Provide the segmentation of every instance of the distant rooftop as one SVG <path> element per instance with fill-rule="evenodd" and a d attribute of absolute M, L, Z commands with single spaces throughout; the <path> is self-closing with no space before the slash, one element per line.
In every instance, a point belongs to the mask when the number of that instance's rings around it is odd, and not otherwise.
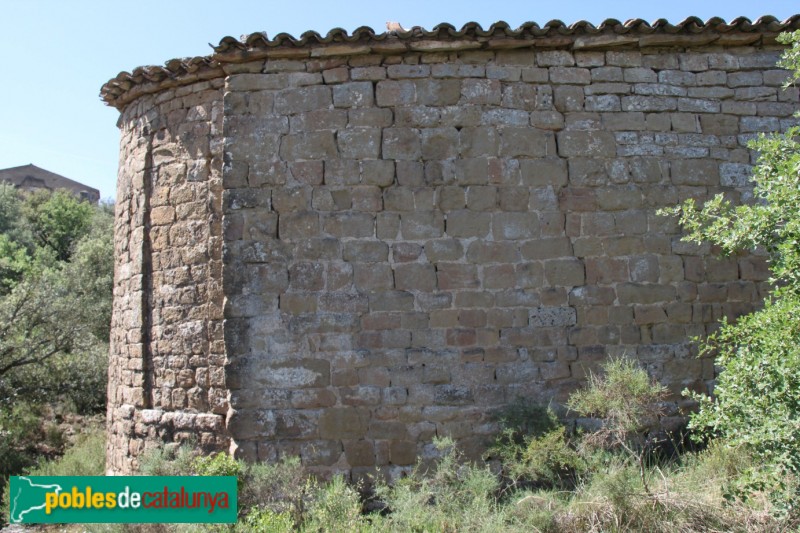
<path fill-rule="evenodd" d="M 96 189 L 53 172 L 43 169 L 32 164 L 0 170 L 0 180 L 9 183 L 20 189 L 29 190 L 45 189 L 52 191 L 59 189 L 64 189 L 76 195 L 93 203 L 97 203 L 100 198 L 100 192 Z"/>

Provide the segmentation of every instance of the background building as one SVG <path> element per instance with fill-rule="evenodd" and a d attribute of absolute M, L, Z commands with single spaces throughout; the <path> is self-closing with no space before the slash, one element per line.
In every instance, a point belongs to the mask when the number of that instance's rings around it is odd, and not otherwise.
<path fill-rule="evenodd" d="M 82 199 L 95 203 L 99 202 L 100 196 L 99 190 L 93 188 L 50 171 L 38 167 L 32 164 L 15 167 L 0 170 L 0 181 L 9 182 L 17 188 L 29 191 L 41 189 L 46 189 L 52 191 L 59 189 L 63 189 L 71 192 Z"/>

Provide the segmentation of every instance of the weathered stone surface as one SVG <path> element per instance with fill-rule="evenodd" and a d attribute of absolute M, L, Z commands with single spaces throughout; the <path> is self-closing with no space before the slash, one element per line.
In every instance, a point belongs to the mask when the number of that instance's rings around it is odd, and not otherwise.
<path fill-rule="evenodd" d="M 491 433 L 490 412 L 521 393 L 560 403 L 608 354 L 635 353 L 671 390 L 712 384 L 714 367 L 690 359 L 686 338 L 712 329 L 722 315 L 735 317 L 758 306 L 770 271 L 759 254 L 715 260 L 710 247 L 682 243 L 676 221 L 655 214 L 690 197 L 700 202 L 720 192 L 733 199 L 752 199 L 752 155 L 745 143 L 759 134 L 794 125 L 799 91 L 779 89 L 787 74 L 773 65 L 776 49 L 736 40 L 760 35 L 733 29 L 707 47 L 708 34 L 551 36 L 524 40 L 493 37 L 484 42 L 386 40 L 374 46 L 342 43 L 266 50 L 269 58 L 222 66 L 229 75 L 138 95 L 123 109 L 115 252 L 115 295 L 110 362 L 109 472 L 133 473 L 142 451 L 192 438 L 205 450 L 234 450 L 240 457 L 266 461 L 293 454 L 316 472 L 349 471 L 355 475 L 377 467 L 408 468 L 436 433 L 453 435 L 464 448 L 479 453 L 477 439 Z"/>

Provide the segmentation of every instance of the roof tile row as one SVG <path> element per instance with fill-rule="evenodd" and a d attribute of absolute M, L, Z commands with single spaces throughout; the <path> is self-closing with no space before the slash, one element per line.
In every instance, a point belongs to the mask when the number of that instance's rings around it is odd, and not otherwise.
<path fill-rule="evenodd" d="M 144 94 L 226 75 L 221 65 L 268 58 L 296 58 L 362 54 L 371 52 L 386 53 L 453 51 L 468 49 L 504 49 L 529 47 L 586 50 L 619 46 L 655 47 L 662 46 L 700 46 L 710 44 L 729 45 L 773 44 L 777 33 L 800 29 L 800 15 L 795 15 L 783 21 L 771 16 L 761 17 L 754 22 L 742 16 L 729 22 L 717 17 L 705 21 L 692 16 L 675 25 L 664 19 L 659 19 L 651 24 L 641 19 L 632 19 L 623 23 L 615 19 L 608 19 L 597 26 L 583 20 L 568 26 L 558 19 L 541 26 L 534 22 L 527 22 L 514 30 L 504 21 L 494 23 L 487 30 L 474 22 L 467 23 L 459 30 L 449 24 L 439 24 L 429 31 L 417 26 L 405 31 L 376 33 L 371 27 L 359 27 L 351 34 L 340 28 L 333 29 L 323 36 L 313 31 L 304 32 L 299 39 L 283 32 L 270 39 L 265 32 L 251 33 L 238 39 L 229 36 L 222 38 L 211 56 L 173 59 L 162 66 L 146 66 L 120 73 L 101 87 L 100 96 L 107 104 L 121 109 L 125 104 Z"/>

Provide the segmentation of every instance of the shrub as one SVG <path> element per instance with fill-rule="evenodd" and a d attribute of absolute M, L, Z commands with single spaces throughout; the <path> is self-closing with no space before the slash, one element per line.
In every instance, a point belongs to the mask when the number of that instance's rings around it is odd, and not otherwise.
<path fill-rule="evenodd" d="M 500 459 L 503 475 L 509 480 L 512 488 L 517 487 L 540 486 L 568 488 L 575 485 L 578 475 L 586 468 L 583 461 L 572 445 L 566 429 L 558 420 L 552 409 L 518 400 L 498 413 L 498 420 L 501 430 L 485 457 Z"/>
<path fill-rule="evenodd" d="M 289 514 L 295 523 L 302 522 L 305 511 L 311 498 L 314 486 L 308 479 L 308 475 L 300 463 L 298 457 L 284 459 L 274 463 L 258 463 L 247 465 L 239 495 L 239 500 L 243 509 L 252 508 L 260 508 L 278 515 Z"/>
<path fill-rule="evenodd" d="M 521 443 L 527 438 L 541 436 L 557 428 L 561 425 L 554 411 L 548 407 L 530 402 L 523 398 L 517 398 L 513 403 L 498 411 L 495 415 L 501 430 L 501 438 L 509 442 Z"/>
<path fill-rule="evenodd" d="M 667 393 L 666 388 L 652 381 L 644 369 L 640 368 L 633 360 L 626 358 L 618 358 L 607 361 L 603 366 L 603 375 L 591 374 L 587 387 L 573 393 L 567 403 L 570 409 L 583 416 L 602 418 L 602 428 L 586 434 L 585 442 L 591 446 L 605 448 L 620 448 L 638 463 L 640 472 L 641 481 L 646 492 L 648 488 L 645 472 L 645 448 L 648 432 L 658 425 L 658 420 L 661 414 L 661 404 Z"/>
<path fill-rule="evenodd" d="M 517 400 L 496 414 L 500 428 L 500 432 L 485 457 L 499 459 L 503 473 L 513 487 L 533 485 L 563 486 L 573 483 L 579 470 L 579 457 L 570 446 L 565 429 L 561 424 L 552 410 L 543 406 L 529 403 L 522 399 Z"/>
<path fill-rule="evenodd" d="M 139 472 L 144 475 L 159 476 L 183 476 L 193 474 L 192 464 L 196 457 L 196 453 L 188 444 L 175 447 L 162 447 L 150 449 L 143 454 L 140 460 L 139 468 Z"/>
<path fill-rule="evenodd" d="M 72 446 L 68 448 L 62 456 L 52 460 L 40 462 L 37 466 L 30 470 L 29 474 L 39 476 L 102 476 L 105 472 L 105 446 L 106 440 L 104 428 L 97 428 L 87 433 L 80 435 Z"/>
<path fill-rule="evenodd" d="M 262 508 L 255 508 L 250 510 L 246 516 L 236 524 L 234 530 L 238 532 L 247 533 L 287 533 L 295 530 L 295 524 L 291 514 L 287 512 L 277 513 L 271 510 Z"/>
<path fill-rule="evenodd" d="M 541 436 L 530 439 L 522 453 L 521 461 L 512 465 L 512 469 L 518 476 L 545 482 L 551 486 L 562 488 L 571 488 L 577 484 L 579 476 L 585 472 L 587 468 L 586 462 L 571 444 L 566 434 L 566 428 L 562 426 Z"/>
<path fill-rule="evenodd" d="M 767 492 L 779 507 L 787 511 L 795 507 L 798 494 L 797 480 L 800 475 L 800 444 L 797 439 L 798 433 L 797 421 L 800 416 L 800 296 L 788 295 L 780 299 L 768 301 L 762 311 L 741 318 L 734 324 L 724 323 L 722 328 L 706 342 L 703 351 L 718 350 L 717 364 L 724 368 L 717 380 L 714 399 L 704 396 L 694 395 L 700 403 L 700 412 L 692 418 L 691 426 L 721 439 L 730 447 L 744 446 L 751 450 L 757 460 L 731 488 L 733 494 L 744 497 L 753 492 Z"/>
<path fill-rule="evenodd" d="M 207 456 L 199 456 L 192 460 L 191 465 L 192 470 L 199 476 L 234 476 L 239 477 L 245 469 L 244 463 L 235 459 L 227 453 L 220 452 Z"/>
<path fill-rule="evenodd" d="M 89 432 L 79 435 L 74 444 L 66 450 L 62 456 L 48 460 L 42 460 L 35 466 L 29 469 L 26 474 L 36 476 L 99 476 L 105 473 L 105 431 L 101 428 L 95 428 Z M 8 477 L 3 480 L 4 489 L 1 495 L 2 505 L 0 516 L 4 517 L 9 508 L 8 495 Z M 15 472 L 23 473 L 25 465 L 17 465 Z M 0 440 L 0 450 L 3 445 L 3 440 Z"/>
<path fill-rule="evenodd" d="M 702 342 L 701 354 L 718 353 L 717 363 L 721 370 L 714 392 L 714 399 L 694 395 L 700 403 L 700 413 L 692 419 L 691 426 L 709 435 L 723 438 L 732 446 L 748 446 L 758 461 L 741 480 L 738 495 L 744 497 L 753 492 L 768 492 L 779 509 L 793 511 L 800 500 L 796 480 L 800 474 L 800 441 L 797 437 L 797 421 L 800 417 L 800 326 L 800 187 L 800 128 L 794 126 L 784 133 L 761 137 L 749 146 L 760 153 L 753 177 L 755 203 L 735 206 L 719 194 L 699 209 L 692 200 L 666 213 L 679 216 L 680 222 L 687 231 L 686 240 L 697 242 L 707 241 L 719 247 L 723 254 L 733 254 L 740 250 L 752 250 L 767 254 L 775 288 L 762 310 L 742 318 L 735 324 L 724 322 L 717 334 Z M 782 42 L 792 44 L 779 64 L 793 72 L 788 84 L 800 80 L 800 30 L 780 37 Z"/>
<path fill-rule="evenodd" d="M 192 445 L 183 445 L 166 448 L 153 448 L 143 455 L 139 469 L 141 474 L 166 476 L 185 475 L 237 476 L 239 513 L 240 519 L 239 530 L 244 530 L 245 524 L 264 526 L 267 531 L 280 530 L 279 526 L 284 523 L 284 517 L 289 517 L 291 524 L 302 524 L 307 518 L 307 512 L 310 504 L 318 493 L 316 484 L 309 477 L 297 457 L 288 458 L 272 463 L 247 463 L 222 452 L 206 456 L 199 456 Z"/>
<path fill-rule="evenodd" d="M 317 488 L 308 509 L 307 520 L 303 529 L 307 531 L 317 532 L 328 531 L 357 531 L 366 529 L 367 524 L 361 514 L 361 502 L 358 492 L 344 481 L 343 476 L 336 476 L 327 484 Z"/>
<path fill-rule="evenodd" d="M 410 477 L 398 481 L 393 487 L 378 483 L 376 493 L 386 504 L 390 514 L 385 518 L 376 518 L 376 528 L 397 531 L 498 531 L 504 529 L 504 517 L 498 504 L 497 495 L 500 484 L 498 477 L 485 467 L 462 463 L 462 458 L 450 438 L 434 439 L 434 444 L 441 457 L 429 468 L 417 467 Z"/>

